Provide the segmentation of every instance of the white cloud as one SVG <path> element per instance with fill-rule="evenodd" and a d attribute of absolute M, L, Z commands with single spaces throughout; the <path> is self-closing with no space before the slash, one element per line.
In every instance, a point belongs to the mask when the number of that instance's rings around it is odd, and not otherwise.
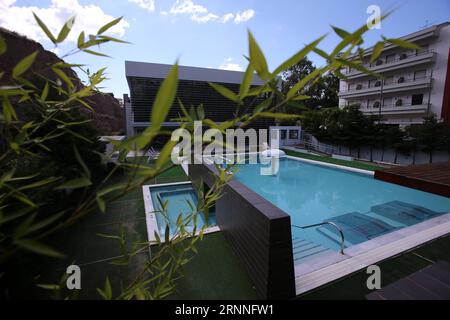
<path fill-rule="evenodd" d="M 237 12 L 236 14 L 231 13 L 227 13 L 221 16 L 218 14 L 210 12 L 205 6 L 193 3 L 193 0 L 177 0 L 171 8 L 169 12 L 172 15 L 177 15 L 182 14 L 189 15 L 191 20 L 200 23 L 204 23 L 214 21 L 218 21 L 222 23 L 226 23 L 230 21 L 234 21 L 237 24 L 250 20 L 255 15 L 255 11 L 252 9 L 245 10 L 241 12 Z"/>
<path fill-rule="evenodd" d="M 236 15 L 234 21 L 237 24 L 247 21 L 254 17 L 255 13 L 256 12 L 252 9 L 248 9 L 241 12 L 236 13 Z"/>
<path fill-rule="evenodd" d="M 155 0 L 128 0 L 129 2 L 137 4 L 140 7 L 144 9 L 152 12 L 155 11 Z"/>
<path fill-rule="evenodd" d="M 48 27 L 54 35 L 57 35 L 60 29 L 69 18 L 75 15 L 76 18 L 74 26 L 68 37 L 68 41 L 76 41 L 80 32 L 84 31 L 88 34 L 95 34 L 100 27 L 113 20 L 116 17 L 106 14 L 99 6 L 90 4 L 86 5 L 82 5 L 76 0 L 52 0 L 50 6 L 46 8 L 41 8 L 34 6 L 20 6 L 16 5 L 16 0 L 0 0 L 0 26 L 17 32 L 37 41 L 39 41 L 47 38 L 35 21 L 31 12 L 35 12 Z M 128 21 L 123 20 L 109 30 L 107 34 L 115 36 L 123 36 L 129 25 Z"/>
<path fill-rule="evenodd" d="M 236 71 L 243 71 L 243 67 L 237 63 L 232 63 L 233 59 L 229 57 L 230 58 L 226 58 L 223 63 L 219 66 L 219 69 L 225 70 Z"/>
<path fill-rule="evenodd" d="M 221 19 L 220 18 L 220 22 L 225 23 L 234 18 L 234 14 L 232 13 L 228 13 L 224 15 L 223 15 Z"/>
<path fill-rule="evenodd" d="M 218 19 L 220 17 L 216 15 L 211 13 L 209 13 L 205 15 L 199 15 L 195 14 L 190 17 L 190 19 L 196 22 L 201 23 L 205 23 L 210 21 L 214 21 Z"/>
<path fill-rule="evenodd" d="M 175 14 L 191 14 L 208 13 L 208 9 L 205 7 L 201 5 L 194 4 L 192 0 L 177 0 L 170 10 L 170 13 Z"/>

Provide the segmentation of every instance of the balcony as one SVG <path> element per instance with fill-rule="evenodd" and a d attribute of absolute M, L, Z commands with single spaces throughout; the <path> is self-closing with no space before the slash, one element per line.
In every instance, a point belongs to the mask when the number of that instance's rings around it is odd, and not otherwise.
<path fill-rule="evenodd" d="M 339 97 L 345 99 L 362 97 L 369 96 L 392 93 L 421 89 L 429 89 L 432 85 L 432 77 L 421 77 L 423 78 L 405 80 L 402 82 L 394 81 L 396 82 L 386 83 L 382 86 L 372 86 L 362 85 L 359 89 L 355 89 L 344 91 L 339 92 Z"/>
<path fill-rule="evenodd" d="M 363 64 L 363 66 L 370 70 L 374 72 L 381 73 L 394 70 L 420 65 L 422 64 L 434 62 L 436 58 L 436 54 L 433 50 L 429 50 L 422 53 L 418 54 L 411 55 L 395 59 L 389 62 L 384 62 L 379 65 L 375 62 L 368 64 Z M 354 79 L 367 76 L 366 74 L 360 71 L 356 70 L 343 70 L 343 74 L 349 79 Z"/>
<path fill-rule="evenodd" d="M 360 111 L 366 115 L 380 115 L 378 114 L 385 115 L 424 115 L 427 110 L 430 107 L 426 104 L 422 104 L 420 105 L 414 105 L 392 106 L 386 106 L 379 108 L 360 108 Z"/>

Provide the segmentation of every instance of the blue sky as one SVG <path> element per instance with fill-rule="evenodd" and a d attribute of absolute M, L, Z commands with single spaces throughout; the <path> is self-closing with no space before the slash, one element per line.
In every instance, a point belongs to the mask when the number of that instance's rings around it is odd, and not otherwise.
<path fill-rule="evenodd" d="M 33 26 L 29 13 L 33 10 L 43 17 L 51 29 L 56 31 L 63 21 L 73 14 L 78 14 L 72 41 L 81 29 L 94 30 L 113 17 L 124 16 L 124 21 L 110 33 L 115 36 L 131 42 L 131 45 L 114 44 L 104 46 L 101 50 L 113 58 L 99 58 L 84 54 L 68 58 L 70 62 L 83 62 L 93 70 L 106 66 L 111 79 L 106 82 L 104 91 L 113 92 L 118 98 L 128 91 L 124 70 L 124 60 L 131 60 L 161 63 L 173 63 L 178 57 L 182 65 L 235 69 L 246 68 L 243 55 L 247 53 L 247 28 L 251 30 L 264 52 L 272 69 L 307 43 L 330 31 L 330 24 L 352 31 L 361 26 L 369 16 L 366 11 L 369 5 L 376 4 L 383 10 L 399 7 L 392 16 L 382 23 L 382 29 L 370 31 L 366 38 L 367 45 L 373 44 L 382 34 L 391 37 L 395 37 L 419 30 L 427 24 L 435 24 L 450 20 L 450 0 L 444 0 L 311 0 L 127 0 L 0 0 L 0 26 L 16 30 L 42 42 L 46 48 L 53 49 L 52 45 L 44 40 L 40 31 Z M 329 51 L 339 39 L 331 33 L 320 47 Z M 55 51 L 61 56 L 76 44 L 71 41 Z M 323 62 L 316 55 L 310 55 L 313 61 L 319 65 Z"/>

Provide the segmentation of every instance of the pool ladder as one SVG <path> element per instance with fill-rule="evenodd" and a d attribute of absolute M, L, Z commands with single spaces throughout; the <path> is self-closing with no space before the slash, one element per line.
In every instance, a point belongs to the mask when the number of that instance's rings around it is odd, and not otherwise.
<path fill-rule="evenodd" d="M 340 253 L 343 254 L 344 254 L 344 249 L 345 247 L 344 242 L 345 244 L 345 239 L 344 234 L 342 230 L 336 223 L 328 221 L 324 221 L 326 222 L 304 226 L 300 226 L 294 225 L 291 226 L 293 227 L 301 229 L 307 229 L 315 227 L 317 227 L 325 225 L 330 225 L 334 227 L 338 230 L 339 233 L 341 238 L 340 247 Z"/>

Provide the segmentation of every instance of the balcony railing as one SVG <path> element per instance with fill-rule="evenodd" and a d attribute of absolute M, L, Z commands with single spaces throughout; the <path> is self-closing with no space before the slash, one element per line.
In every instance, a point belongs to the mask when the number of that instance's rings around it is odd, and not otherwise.
<path fill-rule="evenodd" d="M 407 55 L 403 57 L 397 57 L 394 59 L 387 62 L 383 59 L 378 59 L 372 63 L 368 63 L 362 64 L 362 66 L 368 69 L 370 69 L 381 68 L 385 66 L 389 66 L 397 64 L 399 62 L 407 62 L 414 59 L 415 58 L 428 55 L 435 52 L 434 50 L 427 50 L 420 53 L 412 54 Z M 362 73 L 361 71 L 353 69 L 345 69 L 344 71 L 343 69 L 343 74 L 348 75 Z M 377 61 L 381 61 L 379 60 L 383 61 L 381 64 L 377 64 Z"/>
<path fill-rule="evenodd" d="M 424 112 L 431 107 L 431 103 L 429 106 L 426 102 L 421 104 L 404 104 L 400 106 L 392 105 L 386 105 L 381 107 L 360 107 L 360 111 L 366 114 L 395 114 L 416 113 L 420 113 Z"/>
<path fill-rule="evenodd" d="M 382 88 L 383 87 L 383 89 L 388 89 L 394 87 L 405 85 L 405 86 L 410 84 L 412 85 L 415 83 L 422 83 L 428 80 L 429 82 L 432 78 L 429 76 L 424 76 L 426 77 L 422 77 L 414 79 L 403 79 L 405 80 L 399 82 L 398 80 L 396 81 L 384 82 L 383 86 L 381 84 L 377 86 L 373 85 L 369 86 L 370 85 L 362 85 L 358 88 L 346 89 L 340 91 L 340 95 L 342 93 L 351 93 L 362 92 L 371 89 L 377 89 L 381 90 Z"/>

